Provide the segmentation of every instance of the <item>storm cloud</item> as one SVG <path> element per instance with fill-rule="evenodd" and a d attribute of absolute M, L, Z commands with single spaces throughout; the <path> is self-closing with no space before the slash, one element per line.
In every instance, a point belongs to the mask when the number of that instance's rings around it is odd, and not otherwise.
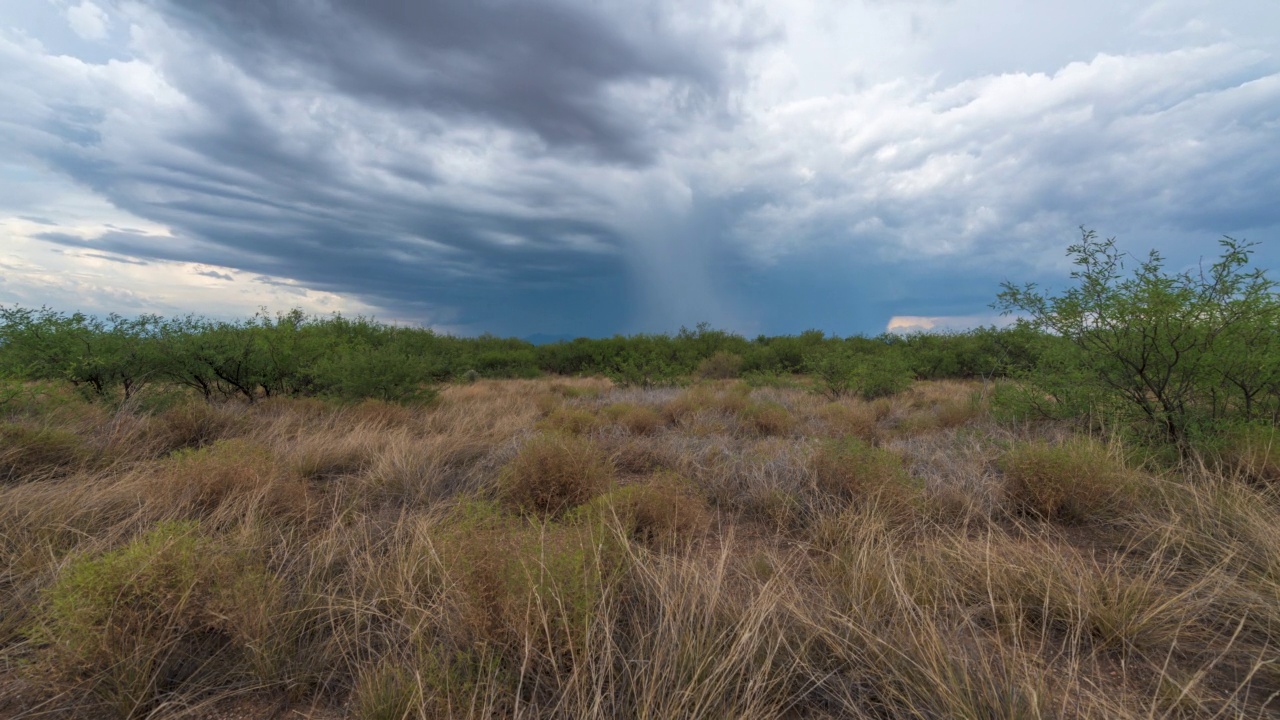
<path fill-rule="evenodd" d="M 1107 26 L 1094 39 L 1069 43 L 1070 22 L 994 1 L 837 3 L 505 1 L 416 3 L 340 0 L 50 2 L 46 12 L 0 22 L 0 150 L 14 161 L 0 168 L 1 211 L 28 268 L 40 247 L 67 249 L 106 284 L 122 259 L 188 268 L 193 283 L 231 284 L 252 298 L 255 285 L 345 297 L 384 316 L 467 331 L 592 334 L 673 328 L 705 319 L 746 332 L 877 331 L 909 317 L 948 327 L 948 317 L 982 320 L 1000 279 L 1062 280 L 1062 250 L 1079 224 L 1089 224 L 1139 250 L 1160 246 L 1176 263 L 1194 263 L 1222 233 L 1264 241 L 1261 260 L 1280 260 L 1280 62 L 1280 13 L 1243 18 L 1249 2 L 1226 3 L 1210 12 L 1175 2 L 1083 3 L 1078 13 Z M 1004 54 L 963 44 L 992 31 L 986 19 L 1004 22 Z M 6 270 L 6 284 L 22 283 L 22 271 Z"/>

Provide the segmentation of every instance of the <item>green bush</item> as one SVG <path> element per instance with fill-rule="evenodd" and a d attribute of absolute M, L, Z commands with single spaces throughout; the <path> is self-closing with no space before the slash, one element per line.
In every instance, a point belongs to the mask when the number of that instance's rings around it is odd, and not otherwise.
<path fill-rule="evenodd" d="M 1210 440 L 1209 455 L 1220 463 L 1225 471 L 1253 482 L 1272 484 L 1280 483 L 1280 429 L 1269 425 L 1249 424 L 1228 428 L 1218 437 Z"/>
<path fill-rule="evenodd" d="M 312 386 L 317 392 L 344 400 L 356 400 L 371 398 L 392 402 L 409 403 L 430 402 L 436 395 L 435 390 L 425 384 L 431 373 L 430 364 L 425 359 L 408 354 L 402 347 L 368 347 L 354 346 L 335 350 L 309 368 L 307 372 Z"/>
<path fill-rule="evenodd" d="M 1081 242 L 1067 248 L 1078 269 L 1071 275 L 1077 284 L 1054 296 L 1029 285 L 1021 287 L 1006 283 L 996 305 L 1005 312 L 1023 314 L 1027 326 L 1042 333 L 1042 356 L 1037 368 L 1026 376 L 1027 384 L 1067 413 L 1089 412 L 1097 419 L 1119 421 L 1123 429 L 1134 429 L 1179 448 L 1186 456 L 1194 437 L 1228 421 L 1274 419 L 1280 412 L 1280 299 L 1262 270 L 1248 268 L 1253 245 L 1225 237 L 1220 259 L 1207 270 L 1167 273 L 1163 258 L 1154 251 L 1127 273 L 1124 254 L 1117 249 L 1114 239 L 1099 240 L 1095 233 L 1084 229 Z"/>
<path fill-rule="evenodd" d="M 913 377 L 910 367 L 896 351 L 886 350 L 871 354 L 860 353 L 846 345 L 814 352 L 807 356 L 806 369 L 816 378 L 818 390 L 830 398 L 835 399 L 855 394 L 867 400 L 893 395 L 910 387 Z"/>

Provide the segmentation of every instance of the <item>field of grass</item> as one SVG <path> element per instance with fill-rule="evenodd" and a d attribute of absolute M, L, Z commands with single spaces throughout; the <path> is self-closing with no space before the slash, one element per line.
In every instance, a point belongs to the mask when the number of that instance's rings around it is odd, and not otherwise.
<path fill-rule="evenodd" d="M 194 399 L 112 411 L 56 389 L 0 406 L 0 717 L 709 718 L 1255 718 L 1280 713 L 1280 451 L 1263 432 L 1229 439 L 1208 459 L 1174 461 L 1061 425 L 997 423 L 981 383 L 922 382 L 889 398 L 831 400 L 801 388 L 756 388 L 725 380 L 681 388 L 615 388 L 607 380 L 546 378 L 448 385 L 429 406 L 411 408 L 374 401 L 344 405 L 303 398 L 210 404 Z"/>

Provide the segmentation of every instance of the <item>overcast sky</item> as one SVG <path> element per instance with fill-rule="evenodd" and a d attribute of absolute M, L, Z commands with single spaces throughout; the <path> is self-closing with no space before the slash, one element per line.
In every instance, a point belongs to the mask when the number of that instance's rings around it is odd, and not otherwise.
<path fill-rule="evenodd" d="M 913 327 L 964 327 L 993 321 L 990 305 L 1003 279 L 1064 286 L 1070 266 L 1063 253 L 1085 224 L 1136 252 L 1158 247 L 1178 269 L 1213 256 L 1223 234 L 1260 241 L 1259 264 L 1280 268 L 1280 7 L 1276 0 L 733 0 L 729 2 L 608 0 L 0 0 L 0 302 L 99 311 L 245 315 L 260 307 L 361 313 L 463 333 L 595 335 L 673 329 L 701 321 L 752 335 L 818 328 L 844 335 Z"/>

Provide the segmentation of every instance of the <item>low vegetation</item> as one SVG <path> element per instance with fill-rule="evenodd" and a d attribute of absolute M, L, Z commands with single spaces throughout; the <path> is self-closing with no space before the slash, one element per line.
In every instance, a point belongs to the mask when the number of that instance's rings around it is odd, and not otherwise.
<path fill-rule="evenodd" d="M 712 331 L 552 345 L 550 350 L 489 338 L 461 340 L 356 321 L 291 317 L 234 324 L 181 320 L 107 320 L 7 309 L 0 351 L 7 377 L 0 389 L 0 717 L 672 718 L 1259 718 L 1280 714 L 1280 465 L 1265 355 L 1246 402 L 1227 349 L 1272 300 L 1256 284 L 1219 282 L 1218 300 L 1239 311 L 1228 324 L 1211 300 L 1158 326 L 1194 334 L 1222 326 L 1168 412 L 1154 394 L 1133 397 L 1122 355 L 1101 345 L 1099 312 L 1117 308 L 1130 327 L 1175 306 L 1108 271 L 1091 291 L 1125 303 L 1092 305 L 1076 335 L 1027 327 L 959 336 L 834 340 L 813 334 L 751 341 Z M 1046 299 L 1038 324 L 1066 319 L 1074 301 Z M 1086 260 L 1112 251 L 1086 237 Z M 1139 279 L 1161 279 L 1158 265 L 1145 265 Z M 1227 279 L 1240 264 L 1228 245 Z"/>
<path fill-rule="evenodd" d="M 808 389 L 746 389 L 722 380 L 684 390 L 623 388 L 595 379 L 479 381 L 445 387 L 431 406 L 357 405 L 291 399 L 209 406 L 197 395 L 153 412 L 88 403 L 66 388 L 45 390 L 46 404 L 7 415 L 9 448 L 26 448 L 0 490 L 0 712 L 31 716 L 154 717 L 269 714 L 279 707 L 351 717 L 1258 717 L 1278 710 L 1280 506 L 1266 437 L 1256 432 L 1222 441 L 1187 463 L 1113 437 L 1088 437 L 1065 422 L 1001 423 L 987 410 L 980 382 L 925 383 L 881 400 L 830 399 Z M 955 406 L 970 409 L 943 422 L 915 421 Z"/>

